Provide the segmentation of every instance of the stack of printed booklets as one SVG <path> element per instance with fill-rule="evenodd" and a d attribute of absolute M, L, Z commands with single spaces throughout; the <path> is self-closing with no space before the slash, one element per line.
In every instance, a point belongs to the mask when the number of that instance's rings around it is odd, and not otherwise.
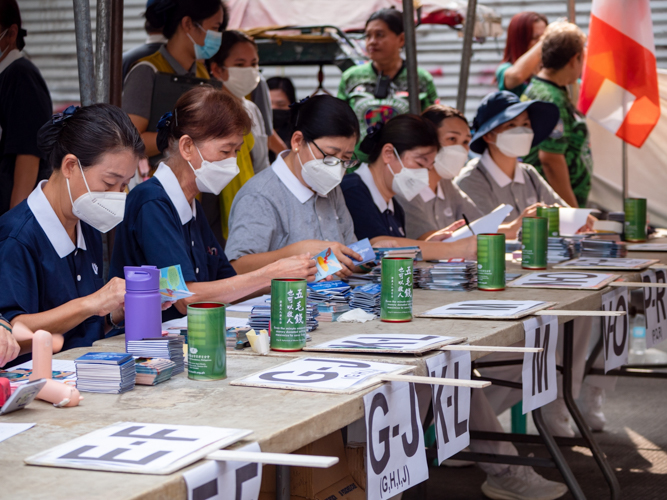
<path fill-rule="evenodd" d="M 367 284 L 354 288 L 351 295 L 350 306 L 352 309 L 360 308 L 369 313 L 375 314 L 379 316 L 380 312 L 381 298 L 381 284 Z"/>
<path fill-rule="evenodd" d="M 548 263 L 557 263 L 572 259 L 574 256 L 572 243 L 569 239 L 561 237 L 548 237 L 547 260 Z"/>
<path fill-rule="evenodd" d="M 420 268 L 420 275 L 415 282 L 421 288 L 432 290 L 467 291 L 477 288 L 477 269 L 475 261 L 452 261 L 450 262 L 440 262 L 428 267 Z"/>
<path fill-rule="evenodd" d="M 135 360 L 136 364 L 136 384 L 143 385 L 155 385 L 165 381 L 172 377 L 174 367 L 176 366 L 174 362 L 168 359 L 156 358 L 138 358 Z"/>
<path fill-rule="evenodd" d="M 135 362 L 132 354 L 119 353 L 91 352 L 75 359 L 77 379 L 76 386 L 79 391 L 115 394 L 122 393 L 134 389 L 136 375 Z"/>
<path fill-rule="evenodd" d="M 376 260 L 379 264 L 383 257 L 392 257 L 411 258 L 415 260 L 422 260 L 422 256 L 420 248 L 417 246 L 412 246 L 408 247 L 384 248 L 375 248 Z"/>
<path fill-rule="evenodd" d="M 249 326 L 257 332 L 261 330 L 269 330 L 271 315 L 271 306 L 269 302 L 268 304 L 255 306 L 252 309 L 248 319 Z M 306 331 L 310 332 L 316 329 L 319 325 L 317 318 L 319 313 L 318 314 L 317 304 L 307 301 L 306 310 Z"/>
<path fill-rule="evenodd" d="M 317 321 L 330 322 L 336 321 L 339 316 L 350 309 L 349 303 L 351 292 L 351 287 L 343 281 L 333 281 L 329 282 L 313 283 L 308 284 L 308 304 L 315 304 L 319 313 L 317 317 Z"/>
<path fill-rule="evenodd" d="M 625 242 L 619 241 L 605 240 L 594 238 L 588 238 L 581 241 L 581 258 L 622 258 L 627 257 L 627 247 Z"/>
<path fill-rule="evenodd" d="M 170 359 L 175 365 L 172 371 L 172 375 L 176 375 L 184 371 L 185 367 L 185 363 L 183 351 L 184 337 L 180 335 L 167 335 L 162 337 L 148 338 L 140 340 L 131 340 L 127 342 L 127 352 L 137 357 Z"/>

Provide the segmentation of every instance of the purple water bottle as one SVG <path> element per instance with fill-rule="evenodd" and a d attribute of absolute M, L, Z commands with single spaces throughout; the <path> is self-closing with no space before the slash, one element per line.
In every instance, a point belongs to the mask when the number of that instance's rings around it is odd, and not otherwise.
<path fill-rule="evenodd" d="M 124 269 L 126 283 L 125 306 L 125 323 L 126 351 L 128 341 L 159 337 L 161 336 L 161 297 L 159 289 L 160 273 L 159 269 L 154 266 L 131 267 L 127 265 Z"/>

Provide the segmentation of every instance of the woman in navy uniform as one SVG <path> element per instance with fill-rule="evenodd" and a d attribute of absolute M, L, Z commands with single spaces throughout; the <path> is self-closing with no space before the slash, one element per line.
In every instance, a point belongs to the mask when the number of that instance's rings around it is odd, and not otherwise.
<path fill-rule="evenodd" d="M 39 130 L 38 143 L 54 171 L 48 180 L 41 181 L 27 199 L 0 218 L 0 275 L 3 281 L 0 291 L 0 313 L 13 325 L 19 320 L 32 331 L 43 329 L 54 334 L 64 334 L 64 349 L 87 346 L 100 339 L 124 318 L 123 304 L 125 289 L 124 279 L 113 279 L 104 286 L 102 241 L 100 232 L 106 232 L 122 221 L 125 202 L 124 190 L 144 154 L 144 146 L 137 131 L 125 113 L 115 106 L 100 104 L 81 108 L 72 106 L 60 114 L 56 115 Z M 30 351 L 30 345 L 22 346 L 22 352 Z M 25 355 L 15 361 L 24 362 Z"/>

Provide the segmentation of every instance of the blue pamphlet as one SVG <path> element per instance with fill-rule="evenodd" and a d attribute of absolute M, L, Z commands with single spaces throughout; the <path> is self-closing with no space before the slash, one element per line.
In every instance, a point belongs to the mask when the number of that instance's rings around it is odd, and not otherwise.
<path fill-rule="evenodd" d="M 89 363 L 112 364 L 120 365 L 134 358 L 131 354 L 110 352 L 92 352 L 84 355 L 76 359 L 75 358 L 75 363 Z"/>
<path fill-rule="evenodd" d="M 361 255 L 362 259 L 363 260 L 359 261 L 353 260 L 353 263 L 358 266 L 375 260 L 375 251 L 371 245 L 369 240 L 370 239 L 366 238 L 364 239 L 349 245 L 349 248 Z"/>
<path fill-rule="evenodd" d="M 318 254 L 314 258 L 316 263 L 317 271 L 315 278 L 316 282 L 324 279 L 342 270 L 342 266 L 333 252 L 331 248 L 327 248 L 327 249 Z"/>

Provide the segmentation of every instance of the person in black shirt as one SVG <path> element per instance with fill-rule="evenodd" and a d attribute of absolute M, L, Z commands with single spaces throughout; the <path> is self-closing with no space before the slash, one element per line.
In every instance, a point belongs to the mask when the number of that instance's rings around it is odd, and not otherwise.
<path fill-rule="evenodd" d="M 41 126 L 51 117 L 52 105 L 48 89 L 38 69 L 19 52 L 25 47 L 24 37 L 28 34 L 21 27 L 20 13 L 16 0 L 0 0 L 0 216 L 27 198 L 38 182 L 49 177 L 50 170 L 37 145 L 37 133 Z"/>
<path fill-rule="evenodd" d="M 418 115 L 404 114 L 390 119 L 385 125 L 378 124 L 370 128 L 359 148 L 368 155 L 369 163 L 362 164 L 355 172 L 345 175 L 341 184 L 347 207 L 352 217 L 357 239 L 369 238 L 373 244 L 382 240 L 392 239 L 400 246 L 419 246 L 425 260 L 456 258 L 476 259 L 476 240 L 473 236 L 452 243 L 417 240 L 406 238 L 404 210 L 394 196 L 399 193 L 404 199 L 410 201 L 428 185 L 429 171 L 434 168 L 434 163 L 439 144 L 437 131 L 432 123 Z"/>

